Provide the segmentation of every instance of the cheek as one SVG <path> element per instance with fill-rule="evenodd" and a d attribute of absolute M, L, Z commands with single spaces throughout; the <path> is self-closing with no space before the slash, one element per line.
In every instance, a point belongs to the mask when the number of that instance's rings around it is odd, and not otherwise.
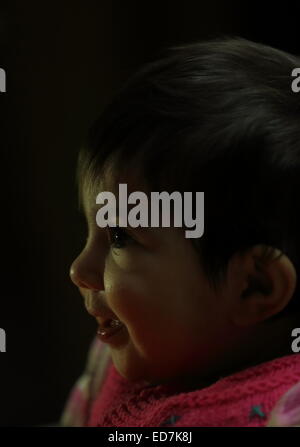
<path fill-rule="evenodd" d="M 116 262 L 113 257 L 107 262 L 104 274 L 104 281 L 105 293 L 108 305 L 112 310 L 129 328 L 133 323 L 142 324 L 147 321 L 147 314 L 151 306 L 151 297 L 154 292 L 151 288 L 151 282 L 146 281 L 141 270 L 137 272 L 129 268 L 124 268 L 124 264 L 129 265 L 124 256 L 120 256 Z"/>
<path fill-rule="evenodd" d="M 157 283 L 159 275 L 159 271 L 154 266 L 153 259 L 142 250 L 135 249 L 130 249 L 126 250 L 112 251 L 107 259 L 104 272 L 104 283 L 105 293 L 109 302 L 108 304 L 117 311 L 122 313 L 125 317 L 139 314 L 144 309 L 150 309 L 153 302 L 153 296 L 157 287 Z"/>
<path fill-rule="evenodd" d="M 107 301 L 109 306 L 126 326 L 132 342 L 137 349 L 142 352 L 156 352 L 157 349 L 161 342 L 161 337 L 170 321 L 170 304 L 167 305 L 168 296 L 161 289 L 157 288 L 155 281 L 151 281 L 150 278 L 142 274 L 136 275 L 129 273 L 125 273 L 117 269 L 110 271 L 108 278 L 110 278 L 106 292 Z"/>
<path fill-rule="evenodd" d="M 184 338 L 189 335 L 192 327 L 201 319 L 203 304 L 201 298 L 203 292 L 205 297 L 205 284 L 199 298 L 199 291 L 201 283 L 199 276 L 199 271 L 195 269 L 194 265 L 186 267 L 185 262 L 183 266 L 179 261 L 181 257 L 173 257 L 166 259 L 153 259 L 149 256 L 142 255 L 137 262 L 137 254 L 134 256 L 124 252 L 117 256 L 111 255 L 107 261 L 104 276 L 104 282 L 107 304 L 118 317 L 123 321 L 131 335 L 135 339 L 147 338 L 149 334 L 153 334 L 154 339 L 159 334 L 164 334 L 165 339 L 176 334 L 182 334 Z"/>
<path fill-rule="evenodd" d="M 147 301 L 141 292 L 137 290 L 136 283 L 128 278 L 121 277 L 116 277 L 114 283 L 112 283 L 110 288 L 107 294 L 107 299 L 110 306 L 113 310 L 120 318 L 125 324 L 129 324 L 135 321 L 144 320 L 145 309 L 147 309 Z"/>

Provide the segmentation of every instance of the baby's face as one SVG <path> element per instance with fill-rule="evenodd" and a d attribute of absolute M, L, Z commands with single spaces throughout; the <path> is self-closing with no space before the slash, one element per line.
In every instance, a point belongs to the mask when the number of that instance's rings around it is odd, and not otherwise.
<path fill-rule="evenodd" d="M 73 281 L 79 288 L 89 312 L 98 315 L 99 319 L 111 316 L 120 320 L 124 326 L 116 335 L 107 340 L 115 367 L 121 375 L 131 380 L 143 379 L 152 384 L 186 378 L 201 374 L 210 374 L 218 363 L 219 355 L 228 347 L 230 332 L 226 294 L 228 290 L 216 293 L 209 284 L 202 270 L 197 254 L 181 228 L 132 228 L 110 229 L 97 227 L 96 214 L 99 208 L 95 199 L 100 190 L 116 192 L 106 183 L 104 188 L 84 193 L 84 207 L 89 229 L 86 245 L 71 266 L 70 274 Z M 138 188 L 128 182 L 128 194 Z M 111 244 L 111 239 L 118 237 L 117 245 Z"/>

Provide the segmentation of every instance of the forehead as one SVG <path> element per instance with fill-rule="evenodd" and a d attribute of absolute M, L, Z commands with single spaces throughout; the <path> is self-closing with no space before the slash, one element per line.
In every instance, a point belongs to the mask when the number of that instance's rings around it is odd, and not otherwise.
<path fill-rule="evenodd" d="M 96 203 L 96 198 L 99 193 L 105 191 L 112 192 L 118 200 L 119 192 L 119 184 L 126 184 L 127 186 L 128 196 L 131 192 L 140 191 L 150 194 L 149 188 L 146 187 L 146 183 L 138 169 L 131 168 L 125 169 L 121 172 L 117 172 L 112 166 L 109 166 L 98 179 L 91 180 L 91 178 L 86 178 L 83 183 L 82 192 L 82 203 L 85 213 L 91 207 L 95 207 Z"/>
<path fill-rule="evenodd" d="M 127 184 L 127 196 L 136 191 L 144 192 L 148 198 L 148 214 L 150 222 L 151 220 L 151 199 L 150 201 L 151 191 L 141 173 L 141 170 L 139 171 L 132 168 L 125 170 L 121 173 L 117 173 L 112 168 L 106 169 L 101 178 L 94 180 L 88 179 L 83 183 L 82 198 L 82 202 L 83 210 L 88 220 L 95 220 L 95 214 L 101 205 L 96 203 L 96 198 L 100 192 L 112 192 L 116 198 L 116 213 L 119 214 L 118 210 L 119 184 Z M 154 245 L 163 239 L 167 242 L 169 240 L 173 240 L 174 237 L 178 238 L 179 233 L 181 238 L 185 239 L 183 235 L 183 228 L 179 227 L 173 227 L 173 222 L 170 227 L 163 227 L 160 220 L 160 223 L 158 227 L 150 227 L 152 226 L 134 228 L 134 231 L 144 235 L 151 239 Z M 127 201 L 126 207 L 128 211 L 136 206 L 136 203 L 128 203 Z"/>

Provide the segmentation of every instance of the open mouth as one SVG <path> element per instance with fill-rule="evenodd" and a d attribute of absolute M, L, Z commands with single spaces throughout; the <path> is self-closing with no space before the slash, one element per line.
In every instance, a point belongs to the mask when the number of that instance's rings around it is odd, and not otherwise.
<path fill-rule="evenodd" d="M 102 341 L 106 341 L 122 330 L 125 326 L 124 325 L 120 320 L 116 319 L 110 319 L 103 325 L 99 325 L 99 327 L 97 331 L 97 334 Z"/>
<path fill-rule="evenodd" d="M 114 336 L 118 333 L 125 329 L 126 327 L 117 317 L 107 306 L 102 306 L 100 312 L 100 309 L 92 305 L 94 303 L 86 302 L 85 306 L 88 313 L 95 318 L 98 324 L 97 336 L 104 342 L 110 341 L 114 340 Z"/>

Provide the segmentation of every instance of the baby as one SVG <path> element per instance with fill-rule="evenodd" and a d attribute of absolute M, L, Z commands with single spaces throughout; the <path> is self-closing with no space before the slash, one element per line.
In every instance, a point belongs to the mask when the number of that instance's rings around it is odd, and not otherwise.
<path fill-rule="evenodd" d="M 263 426 L 279 398 L 300 380 L 300 357 L 291 350 L 293 329 L 299 327 L 300 304 L 297 277 L 300 266 L 299 214 L 300 168 L 300 97 L 291 89 L 293 68 L 300 67 L 300 59 L 277 49 L 240 38 L 225 37 L 203 42 L 170 48 L 156 61 L 148 64 L 128 81 L 92 128 L 87 141 L 79 155 L 78 176 L 80 200 L 88 224 L 88 238 L 85 246 L 70 268 L 71 278 L 84 298 L 85 307 L 98 323 L 98 334 L 92 345 L 87 370 L 73 390 L 62 419 L 62 425 L 110 426 Z M 95 222 L 99 207 L 96 198 L 101 191 L 112 192 L 117 199 L 119 184 L 126 184 L 129 192 L 142 191 L 149 196 L 153 191 L 204 192 L 204 234 L 199 238 L 185 238 L 185 226 L 134 227 L 121 225 L 116 214 L 113 225 L 102 228 Z"/>

